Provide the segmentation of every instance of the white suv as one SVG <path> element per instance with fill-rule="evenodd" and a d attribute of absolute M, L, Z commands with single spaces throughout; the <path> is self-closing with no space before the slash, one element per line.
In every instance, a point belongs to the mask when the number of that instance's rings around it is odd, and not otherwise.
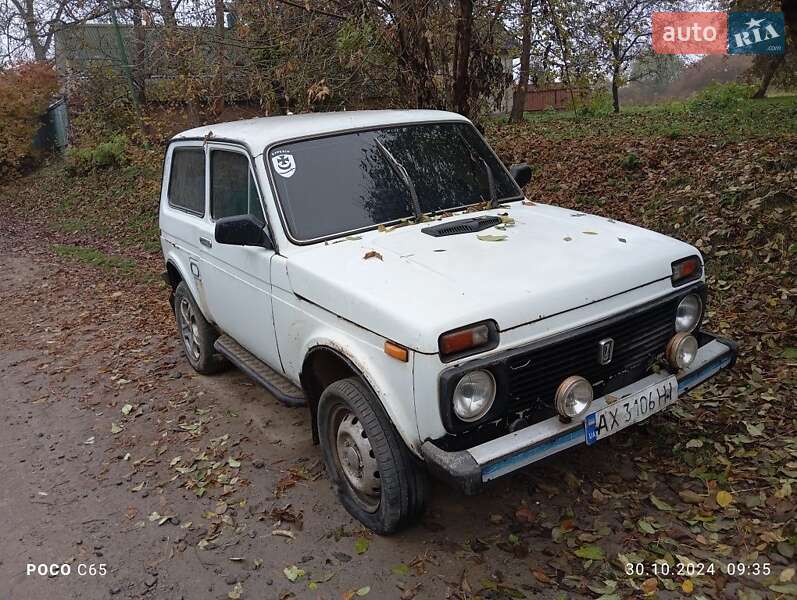
<path fill-rule="evenodd" d="M 345 508 L 377 533 L 391 533 L 417 519 L 425 505 L 427 471 L 452 481 L 467 493 L 476 493 L 483 483 L 579 443 L 591 444 L 655 413 L 735 360 L 735 345 L 700 330 L 706 299 L 702 259 L 695 247 L 638 227 L 526 200 L 521 190 L 532 175 L 527 165 L 505 167 L 469 121 L 454 113 L 421 110 L 345 112 L 255 119 L 191 129 L 171 139 L 166 153 L 160 207 L 161 240 L 177 324 L 189 362 L 199 373 L 210 374 L 230 361 L 287 405 L 309 407 L 314 439 L 320 443 L 328 473 Z"/>

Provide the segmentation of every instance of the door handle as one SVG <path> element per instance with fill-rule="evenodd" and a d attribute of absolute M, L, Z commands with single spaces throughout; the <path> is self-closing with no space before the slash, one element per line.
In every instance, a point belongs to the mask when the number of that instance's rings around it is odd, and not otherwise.
<path fill-rule="evenodd" d="M 212 248 L 212 244 L 211 240 L 205 237 L 200 237 L 199 239 L 200 243 L 208 248 Z"/>

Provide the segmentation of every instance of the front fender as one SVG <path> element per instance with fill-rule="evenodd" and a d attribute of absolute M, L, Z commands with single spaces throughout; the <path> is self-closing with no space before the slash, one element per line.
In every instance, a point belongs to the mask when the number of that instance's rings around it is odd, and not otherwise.
<path fill-rule="evenodd" d="M 302 350 L 302 356 L 306 357 L 312 352 L 321 348 L 329 349 L 345 360 L 354 371 L 367 383 L 378 399 L 401 437 L 412 452 L 420 456 L 420 442 L 415 416 L 412 379 L 414 357 L 411 351 L 407 364 L 386 356 L 383 349 L 384 339 L 368 332 L 363 335 L 354 336 L 346 332 L 328 327 L 324 327 L 305 341 Z"/>

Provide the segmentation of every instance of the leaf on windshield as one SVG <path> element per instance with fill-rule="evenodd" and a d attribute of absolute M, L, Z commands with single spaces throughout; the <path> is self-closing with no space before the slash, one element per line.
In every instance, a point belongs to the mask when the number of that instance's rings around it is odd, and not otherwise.
<path fill-rule="evenodd" d="M 379 259 L 380 261 L 384 259 L 383 258 L 382 255 L 378 252 L 371 250 L 366 253 L 363 257 L 364 260 L 367 260 L 373 258 Z"/>
<path fill-rule="evenodd" d="M 505 235 L 500 235 L 488 234 L 486 235 L 478 235 L 477 238 L 482 241 L 495 242 L 505 241 L 508 237 Z"/>

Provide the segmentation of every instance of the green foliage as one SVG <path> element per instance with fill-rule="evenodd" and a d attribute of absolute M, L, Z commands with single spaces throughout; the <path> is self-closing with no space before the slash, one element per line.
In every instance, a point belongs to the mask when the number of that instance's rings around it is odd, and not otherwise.
<path fill-rule="evenodd" d="M 376 35 L 373 26 L 368 22 L 362 22 L 346 21 L 340 28 L 337 33 L 336 40 L 336 48 L 338 53 L 342 55 L 365 51 L 373 45 Z"/>
<path fill-rule="evenodd" d="M 582 115 L 587 116 L 601 116 L 608 115 L 613 112 L 613 107 L 612 98 L 608 91 L 604 90 L 597 90 L 590 94 L 578 112 Z"/>
<path fill-rule="evenodd" d="M 718 83 L 713 83 L 694 95 L 687 103 L 689 110 L 696 111 L 713 111 L 733 109 L 745 103 L 745 101 L 750 99 L 755 90 L 754 86 L 731 82 L 722 84 Z"/>
<path fill-rule="evenodd" d="M 641 166 L 641 161 L 639 157 L 633 152 L 629 152 L 621 159 L 620 163 L 623 168 L 630 171 L 639 169 Z"/>
<path fill-rule="evenodd" d="M 70 148 L 67 153 L 67 168 L 70 175 L 82 175 L 96 169 L 125 165 L 128 139 L 125 135 L 117 134 L 108 141 L 85 147 Z"/>
<path fill-rule="evenodd" d="M 781 96 L 761 100 L 743 99 L 732 109 L 720 110 L 691 110 L 688 103 L 676 101 L 657 105 L 625 106 L 620 114 L 594 115 L 573 114 L 569 111 L 552 111 L 529 112 L 524 115 L 529 129 L 535 137 L 551 140 L 595 138 L 607 137 L 618 138 L 648 136 L 661 136 L 672 139 L 706 135 L 716 136 L 723 141 L 733 141 L 743 139 L 760 139 L 797 134 L 797 96 Z"/>
<path fill-rule="evenodd" d="M 94 248 L 74 245 L 63 245 L 57 244 L 53 248 L 56 253 L 60 256 L 71 258 L 107 270 L 118 271 L 125 274 L 129 274 L 136 268 L 136 262 L 130 259 L 106 254 Z"/>

